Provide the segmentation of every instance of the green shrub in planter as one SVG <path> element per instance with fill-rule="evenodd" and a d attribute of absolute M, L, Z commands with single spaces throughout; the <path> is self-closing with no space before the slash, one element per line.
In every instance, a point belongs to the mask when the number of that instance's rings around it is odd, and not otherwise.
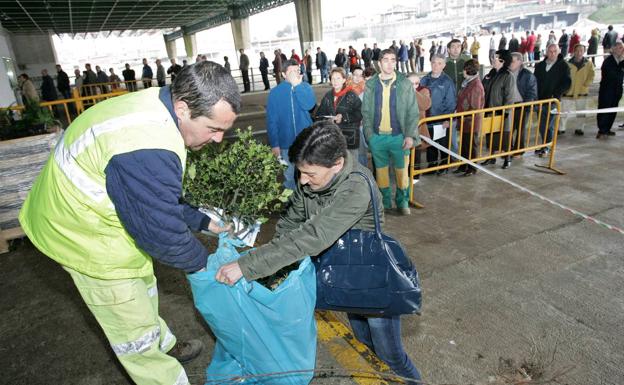
<path fill-rule="evenodd" d="M 184 181 L 185 197 L 189 203 L 199 207 L 223 209 L 222 218 L 225 222 L 229 222 L 236 217 L 246 226 L 253 226 L 256 222 L 265 223 L 271 213 L 279 211 L 290 195 L 291 190 L 284 190 L 277 177 L 283 173 L 283 167 L 272 153 L 270 147 L 255 140 L 250 127 L 246 131 L 237 129 L 238 139 L 232 143 L 224 142 L 218 145 L 207 145 L 202 150 L 189 153 L 187 160 L 187 171 Z"/>

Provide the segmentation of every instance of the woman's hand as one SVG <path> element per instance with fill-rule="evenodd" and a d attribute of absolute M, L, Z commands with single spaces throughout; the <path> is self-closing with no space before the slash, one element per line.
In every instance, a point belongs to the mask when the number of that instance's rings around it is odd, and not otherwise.
<path fill-rule="evenodd" d="M 220 267 L 216 274 L 215 279 L 219 282 L 232 286 L 239 280 L 241 279 L 243 275 L 239 265 L 237 262 L 231 262 L 233 263 L 226 264 Z"/>

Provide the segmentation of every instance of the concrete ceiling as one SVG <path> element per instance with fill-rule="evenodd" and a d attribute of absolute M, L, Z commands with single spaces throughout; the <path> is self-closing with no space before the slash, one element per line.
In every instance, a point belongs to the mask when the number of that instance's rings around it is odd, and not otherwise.
<path fill-rule="evenodd" d="M 7 30 L 14 33 L 34 33 L 73 34 L 136 30 L 150 31 L 161 30 L 171 31 L 178 28 L 189 33 L 229 22 L 231 18 L 245 17 L 293 1 L 293 0 L 117 0 L 109 1 L 93 0 L 2 0 L 0 4 L 0 24 Z"/>

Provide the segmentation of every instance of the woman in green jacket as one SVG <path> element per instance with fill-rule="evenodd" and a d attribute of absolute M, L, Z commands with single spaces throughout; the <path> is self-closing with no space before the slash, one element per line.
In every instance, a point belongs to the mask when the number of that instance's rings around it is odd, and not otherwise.
<path fill-rule="evenodd" d="M 317 256 L 334 244 L 350 228 L 374 231 L 374 216 L 368 184 L 362 176 L 351 173 L 358 171 L 366 174 L 372 180 L 370 171 L 353 159 L 347 150 L 346 141 L 339 128 L 331 122 L 321 121 L 302 131 L 289 149 L 289 160 L 297 166 L 299 183 L 290 198 L 287 210 L 278 223 L 275 236 L 272 241 L 248 253 L 235 262 L 221 266 L 215 280 L 232 286 L 243 276 L 249 281 L 273 274 L 280 269 L 308 256 Z M 400 317 L 370 317 L 348 314 L 349 321 L 357 339 L 366 345 L 394 370 L 397 375 L 420 381 L 420 374 L 404 350 L 401 341 Z M 374 189 L 379 215 L 383 224 L 383 206 L 379 189 Z"/>

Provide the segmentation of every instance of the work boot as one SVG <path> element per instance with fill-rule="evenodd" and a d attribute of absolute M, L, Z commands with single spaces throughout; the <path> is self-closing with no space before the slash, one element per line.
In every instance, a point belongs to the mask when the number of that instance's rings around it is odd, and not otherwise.
<path fill-rule="evenodd" d="M 171 350 L 167 352 L 167 354 L 177 359 L 181 363 L 186 363 L 194 359 L 199 355 L 203 348 L 203 343 L 199 340 L 193 339 L 188 341 L 177 342 Z"/>
<path fill-rule="evenodd" d="M 411 214 L 411 211 L 409 207 L 402 207 L 397 209 L 400 215 L 406 216 Z"/>

